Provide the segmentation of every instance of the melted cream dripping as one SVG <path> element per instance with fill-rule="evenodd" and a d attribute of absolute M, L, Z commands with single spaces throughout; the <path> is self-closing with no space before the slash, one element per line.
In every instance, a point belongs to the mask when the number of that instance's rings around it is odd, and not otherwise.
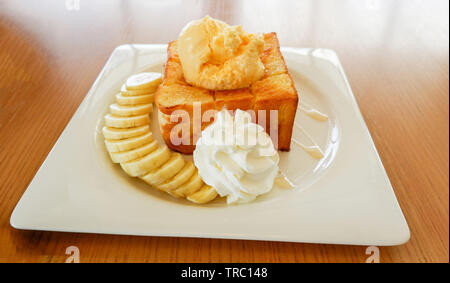
<path fill-rule="evenodd" d="M 293 183 L 280 171 L 279 171 L 277 176 L 274 181 L 274 184 L 278 187 L 282 188 L 283 189 L 293 189 L 294 187 Z"/>
<path fill-rule="evenodd" d="M 310 140 L 313 145 L 306 145 L 300 142 L 295 139 L 292 139 L 293 142 L 304 150 L 312 157 L 316 159 L 320 159 L 324 157 L 324 153 L 318 145 L 314 140 L 302 127 L 295 123 L 295 127 L 302 131 L 305 136 Z"/>
<path fill-rule="evenodd" d="M 325 114 L 313 108 L 306 104 L 302 104 L 301 106 L 300 104 L 300 110 L 304 112 L 305 114 L 314 119 L 321 122 L 329 120 L 328 119 L 328 115 Z"/>

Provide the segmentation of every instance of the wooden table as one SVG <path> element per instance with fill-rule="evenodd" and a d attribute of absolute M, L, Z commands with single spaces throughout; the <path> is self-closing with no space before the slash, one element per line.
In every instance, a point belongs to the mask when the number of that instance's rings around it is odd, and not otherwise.
<path fill-rule="evenodd" d="M 358 102 L 411 229 L 412 239 L 404 246 L 380 248 L 381 262 L 449 262 L 449 5 L 448 1 L 378 0 L 330 1 L 184 1 L 177 0 L 157 1 L 95 1 L 79 0 L 57 1 L 9 1 L 0 2 L 0 262 L 65 262 L 65 248 L 72 245 L 79 247 L 82 262 L 351 262 L 366 262 L 365 247 L 229 240 L 118 236 L 24 231 L 18 231 L 10 227 L 9 219 L 14 207 L 87 92 L 114 48 L 122 43 L 165 43 L 176 38 L 180 30 L 188 21 L 208 14 L 232 24 L 242 24 L 247 31 L 264 32 L 277 31 L 282 46 L 322 47 L 335 49 L 341 59 Z"/>

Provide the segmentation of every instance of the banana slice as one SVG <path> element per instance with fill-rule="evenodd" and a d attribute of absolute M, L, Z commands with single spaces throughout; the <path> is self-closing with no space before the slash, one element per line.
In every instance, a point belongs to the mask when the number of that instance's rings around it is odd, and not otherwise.
<path fill-rule="evenodd" d="M 125 84 L 127 90 L 135 90 L 152 89 L 157 88 L 162 81 L 162 73 L 146 72 L 145 72 L 133 75 L 128 78 Z"/>
<path fill-rule="evenodd" d="M 112 140 L 117 140 L 129 138 L 143 135 L 150 132 L 150 126 L 148 125 L 143 125 L 145 126 L 141 126 L 132 128 L 115 128 L 104 126 L 102 129 L 103 134 L 105 138 L 105 139 Z"/>
<path fill-rule="evenodd" d="M 153 141 L 153 136 L 151 132 L 145 134 L 144 135 L 126 139 L 118 140 L 110 140 L 106 139 L 105 142 L 108 152 L 112 153 L 119 152 L 128 151 L 149 143 Z"/>
<path fill-rule="evenodd" d="M 147 94 L 136 96 L 126 96 L 121 93 L 117 94 L 116 95 L 116 100 L 119 105 L 135 105 L 152 103 L 154 100 L 154 94 Z"/>
<path fill-rule="evenodd" d="M 196 169 L 192 161 L 187 161 L 189 162 L 186 162 L 184 167 L 173 177 L 156 186 L 156 188 L 166 192 L 171 193 L 171 191 L 177 188 L 182 184 L 189 180 L 192 175 L 196 172 Z"/>
<path fill-rule="evenodd" d="M 121 163 L 121 166 L 126 173 L 133 177 L 141 176 L 149 172 L 154 169 L 159 167 L 167 161 L 170 157 L 171 152 L 167 146 L 162 146 L 157 149 L 149 154 L 145 156 L 132 161 Z"/>
<path fill-rule="evenodd" d="M 105 117 L 105 125 L 109 127 L 118 128 L 128 128 L 141 126 L 150 124 L 150 118 L 148 114 L 138 115 L 140 116 L 127 117 L 123 117 L 115 115 L 109 114 L 108 113 Z"/>
<path fill-rule="evenodd" d="M 158 185 L 177 174 L 183 167 L 185 163 L 184 159 L 183 159 L 179 153 L 172 153 L 171 158 L 164 164 L 159 168 L 155 169 L 147 174 L 141 177 L 140 178 L 150 185 L 154 186 Z"/>
<path fill-rule="evenodd" d="M 206 203 L 216 198 L 218 194 L 214 188 L 208 185 L 204 185 L 200 190 L 191 195 L 187 197 L 188 200 L 195 203 L 200 204 Z"/>
<path fill-rule="evenodd" d="M 124 96 L 139 96 L 152 94 L 156 92 L 157 88 L 158 87 L 153 87 L 145 89 L 133 90 L 131 90 L 127 89 L 126 85 L 124 83 L 121 88 L 121 94 Z"/>
<path fill-rule="evenodd" d="M 151 104 L 144 104 L 132 106 L 125 106 L 117 104 L 111 104 L 110 107 L 111 114 L 119 116 L 133 116 L 147 114 L 151 113 L 153 109 L 153 105 Z"/>
<path fill-rule="evenodd" d="M 135 160 L 148 154 L 152 152 L 157 149 L 158 145 L 157 141 L 155 139 L 154 141 L 144 145 L 128 151 L 115 152 L 111 152 L 110 155 L 111 158 L 114 163 L 121 163 L 130 161 Z"/>
<path fill-rule="evenodd" d="M 179 196 L 180 197 L 185 197 L 190 195 L 194 193 L 200 189 L 204 183 L 203 182 L 197 171 L 187 182 L 183 184 L 177 189 L 173 191 L 174 194 Z"/>
<path fill-rule="evenodd" d="M 124 171 L 132 177 L 138 177 L 150 185 L 168 193 L 177 198 L 182 197 L 199 204 L 209 202 L 217 196 L 217 192 L 212 187 L 205 185 L 192 161 L 185 161 L 180 154 L 171 152 L 166 145 L 160 146 L 154 138 L 150 129 L 150 114 L 153 110 L 154 95 L 162 80 L 162 75 L 158 73 L 141 73 L 132 76 L 122 85 L 120 93 L 116 94 L 116 103 L 110 106 L 110 113 L 104 116 L 105 125 L 102 129 L 107 149 L 111 158 L 114 163 L 119 163 Z"/>

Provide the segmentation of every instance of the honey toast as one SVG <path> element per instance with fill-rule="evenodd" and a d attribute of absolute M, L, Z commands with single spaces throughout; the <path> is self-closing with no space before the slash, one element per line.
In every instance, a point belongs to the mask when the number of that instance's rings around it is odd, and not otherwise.
<path fill-rule="evenodd" d="M 169 43 L 167 60 L 164 72 L 164 79 L 155 96 L 155 102 L 160 113 L 158 116 L 162 135 L 169 148 L 187 154 L 192 153 L 195 148 L 195 135 L 192 122 L 193 106 L 195 102 L 201 105 L 201 115 L 211 109 L 219 110 L 223 108 L 230 110 L 254 110 L 256 121 L 264 127 L 273 140 L 276 148 L 287 152 L 290 148 L 291 138 L 298 101 L 298 95 L 292 79 L 288 72 L 284 59 L 280 51 L 280 48 L 276 32 L 264 34 L 265 48 L 260 58 L 265 68 L 264 76 L 247 88 L 228 90 L 213 91 L 189 85 L 184 79 L 182 67 L 178 54 L 176 41 Z M 181 120 L 191 122 L 189 144 L 173 144 L 170 137 L 172 130 Z M 170 115 L 177 110 L 185 110 L 189 115 L 189 119 L 170 119 Z M 278 115 L 277 124 L 270 122 L 271 115 Z M 201 128 L 203 129 L 213 121 L 202 121 Z"/>

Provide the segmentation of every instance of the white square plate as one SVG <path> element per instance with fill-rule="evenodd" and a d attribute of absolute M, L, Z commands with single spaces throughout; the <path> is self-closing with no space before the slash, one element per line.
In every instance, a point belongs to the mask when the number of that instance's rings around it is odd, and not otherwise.
<path fill-rule="evenodd" d="M 328 122 L 318 122 L 298 111 L 295 124 L 301 125 L 323 149 L 325 156 L 320 162 L 313 159 L 293 143 L 290 153 L 281 153 L 280 168 L 295 185 L 293 190 L 274 188 L 269 194 L 259 197 L 254 203 L 227 206 L 225 202 L 219 200 L 207 205 L 196 205 L 183 200 L 179 200 L 151 188 L 140 180 L 129 177 L 116 165 L 111 162 L 105 149 L 101 132 L 104 116 L 123 82 L 129 75 L 146 70 L 162 72 L 166 56 L 166 45 L 122 45 L 115 49 L 96 81 L 18 203 L 11 217 L 11 225 L 18 229 L 157 236 L 198 237 L 366 245 L 398 245 L 406 242 L 410 235 L 408 227 L 389 181 L 336 54 L 328 49 L 305 49 L 283 48 L 282 52 L 299 93 L 300 103 L 305 102 L 330 116 Z M 152 127 L 157 138 L 161 141 L 157 119 L 152 118 Z M 306 138 L 296 126 L 293 137 L 301 141 Z"/>

